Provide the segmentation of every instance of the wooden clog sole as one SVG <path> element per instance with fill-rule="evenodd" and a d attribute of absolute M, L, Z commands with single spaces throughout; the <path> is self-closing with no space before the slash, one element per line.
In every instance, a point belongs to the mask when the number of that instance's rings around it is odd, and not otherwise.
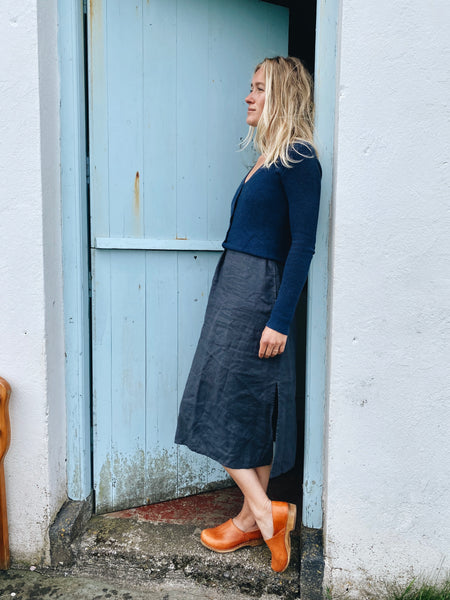
<path fill-rule="evenodd" d="M 290 562 L 291 548 L 291 542 L 290 535 L 292 531 L 295 527 L 296 521 L 296 514 L 297 510 L 296 505 L 289 504 L 288 512 L 288 516 L 285 529 L 285 545 L 287 552 L 288 557 L 286 565 L 283 570 L 278 572 L 284 572 L 287 568 Z"/>
<path fill-rule="evenodd" d="M 203 540 L 199 539 L 202 545 L 215 552 L 220 553 L 226 553 L 233 552 L 243 547 L 250 546 L 258 546 L 263 545 L 264 541 L 261 537 L 260 539 L 252 540 L 247 541 L 232 547 L 228 549 L 219 550 L 207 544 Z"/>

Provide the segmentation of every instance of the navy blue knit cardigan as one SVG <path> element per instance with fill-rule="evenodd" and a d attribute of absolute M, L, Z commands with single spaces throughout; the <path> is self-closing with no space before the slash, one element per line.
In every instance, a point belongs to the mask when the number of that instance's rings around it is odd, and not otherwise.
<path fill-rule="evenodd" d="M 290 149 L 290 155 L 296 162 L 289 167 L 285 167 L 279 162 L 272 166 L 259 168 L 245 184 L 245 177 L 237 190 L 232 202 L 230 224 L 223 247 L 261 257 L 276 260 L 284 265 L 283 275 L 278 295 L 267 326 L 286 335 L 293 317 L 298 300 L 306 280 L 311 260 L 314 253 L 321 183 L 321 167 L 313 149 L 305 144 L 297 143 Z"/>

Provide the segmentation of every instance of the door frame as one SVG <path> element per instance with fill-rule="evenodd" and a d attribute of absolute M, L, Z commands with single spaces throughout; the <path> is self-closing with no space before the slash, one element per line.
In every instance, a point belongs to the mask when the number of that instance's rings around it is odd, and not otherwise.
<path fill-rule="evenodd" d="M 89 0 L 58 0 L 58 38 L 60 69 L 61 184 L 65 346 L 66 358 L 67 464 L 68 495 L 71 500 L 85 500 L 92 492 L 91 436 L 91 396 L 89 242 L 89 225 L 87 179 L 85 79 L 85 43 L 84 20 Z M 323 170 L 321 205 L 315 254 L 309 274 L 308 295 L 304 475 L 303 488 L 303 525 L 319 529 L 322 525 L 323 454 L 324 423 L 327 384 L 328 260 L 328 242 L 333 179 L 334 131 L 335 127 L 337 35 L 340 0 L 318 0 L 316 42 L 316 138 Z"/>
<path fill-rule="evenodd" d="M 91 388 L 89 272 L 89 223 L 87 177 L 87 145 L 85 91 L 85 47 L 84 18 L 88 0 L 58 0 L 58 46 L 60 77 L 61 200 L 62 220 L 63 284 L 65 351 L 65 374 L 67 437 L 67 494 L 71 500 L 85 500 L 92 491 L 91 443 Z"/>
<path fill-rule="evenodd" d="M 323 508 L 322 501 L 324 477 L 324 432 L 328 386 L 328 320 L 329 236 L 334 176 L 334 163 L 335 113 L 337 89 L 338 24 L 340 20 L 340 0 L 317 0 L 315 63 L 315 139 L 323 171 L 321 195 L 315 254 L 313 258 L 308 276 L 308 289 L 306 351 L 305 429 L 302 523 L 307 527 L 318 529 L 322 527 L 323 519 Z"/>

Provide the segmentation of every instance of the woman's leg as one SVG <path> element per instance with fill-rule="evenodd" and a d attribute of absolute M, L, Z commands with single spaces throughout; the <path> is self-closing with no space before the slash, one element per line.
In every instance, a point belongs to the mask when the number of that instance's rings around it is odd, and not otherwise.
<path fill-rule="evenodd" d="M 236 526 L 244 532 L 255 531 L 258 527 L 255 517 L 252 512 L 247 498 L 244 495 L 244 502 L 240 512 L 233 520 Z M 271 465 L 264 466 L 255 468 L 256 473 L 260 482 L 261 486 L 266 493 L 268 485 L 270 479 Z"/>
<path fill-rule="evenodd" d="M 295 526 L 296 506 L 285 502 L 271 502 L 266 493 L 270 466 L 257 469 L 233 469 L 225 467 L 226 470 L 244 494 L 244 504 L 242 510 L 236 518 L 238 522 L 230 520 L 217 527 L 203 530 L 201 536 L 202 543 L 209 548 L 217 552 L 231 552 L 245 546 L 256 546 L 262 543 L 261 534 L 270 550 L 272 557 L 271 567 L 275 572 L 283 572 L 289 564 L 291 551 L 290 534 Z M 245 528 L 251 521 L 255 521 L 259 531 Z"/>
<path fill-rule="evenodd" d="M 224 467 L 229 474 L 241 490 L 245 498 L 244 503 L 247 502 L 248 508 L 251 511 L 264 539 L 268 539 L 273 537 L 273 530 L 272 507 L 270 499 L 267 496 L 266 491 L 261 482 L 256 469 L 232 469 Z"/>

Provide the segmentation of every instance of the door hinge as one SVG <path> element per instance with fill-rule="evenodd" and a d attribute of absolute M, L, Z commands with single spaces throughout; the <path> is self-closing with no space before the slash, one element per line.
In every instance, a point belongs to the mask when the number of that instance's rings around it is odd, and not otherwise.
<path fill-rule="evenodd" d="M 86 156 L 86 178 L 87 184 L 90 184 L 90 161 L 89 156 Z"/>
<path fill-rule="evenodd" d="M 83 0 L 83 10 L 84 14 L 87 14 L 87 0 Z"/>

